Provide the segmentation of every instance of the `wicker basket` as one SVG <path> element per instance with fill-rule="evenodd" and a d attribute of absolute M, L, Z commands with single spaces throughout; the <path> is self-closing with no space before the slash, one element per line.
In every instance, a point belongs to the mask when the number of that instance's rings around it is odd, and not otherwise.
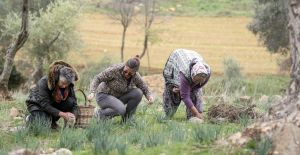
<path fill-rule="evenodd" d="M 78 127 L 83 128 L 87 127 L 93 117 L 94 109 L 96 107 L 90 104 L 87 105 L 87 99 L 85 94 L 83 90 L 79 89 L 75 91 L 80 91 L 83 95 L 85 100 L 84 105 L 78 105 L 78 112 L 79 114 L 76 120 L 75 127 Z"/>

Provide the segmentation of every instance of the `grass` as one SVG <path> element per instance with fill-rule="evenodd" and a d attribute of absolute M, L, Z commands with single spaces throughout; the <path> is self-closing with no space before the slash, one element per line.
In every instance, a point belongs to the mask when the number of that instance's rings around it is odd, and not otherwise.
<path fill-rule="evenodd" d="M 249 149 L 254 151 L 256 153 L 254 154 L 261 155 L 266 155 L 271 153 L 269 152 L 272 148 L 273 147 L 272 144 L 272 140 L 269 138 L 265 137 L 260 140 L 252 140 L 247 143 L 247 148 L 249 148 Z"/>
<path fill-rule="evenodd" d="M 177 0 L 173 1 L 168 1 L 163 4 L 162 4 L 161 8 L 164 12 L 168 12 L 172 14 L 172 15 L 181 16 L 251 16 L 253 13 L 253 4 L 254 2 L 250 0 L 183 0 Z M 175 8 L 177 10 L 172 12 L 169 11 L 171 7 Z"/>
<path fill-rule="evenodd" d="M 199 126 L 195 127 L 194 132 L 194 140 L 199 143 L 201 144 L 208 145 L 212 143 L 214 141 L 219 137 L 220 129 L 220 127 L 219 126 L 205 125 L 206 124 Z"/>
<path fill-rule="evenodd" d="M 223 147 L 214 145 L 214 140 L 224 138 L 245 128 L 252 120 L 243 116 L 239 123 L 231 123 L 225 122 L 218 124 L 212 124 L 207 121 L 203 124 L 199 125 L 185 121 L 185 106 L 181 104 L 173 119 L 169 120 L 163 119 L 164 114 L 161 108 L 161 100 L 157 100 L 154 104 L 148 107 L 144 101 L 139 106 L 134 121 L 130 123 L 122 124 L 120 118 L 98 122 L 94 120 L 87 129 L 68 129 L 57 131 L 44 132 L 44 134 L 35 134 L 27 128 L 15 132 L 0 130 L 0 135 L 2 139 L 0 145 L 1 154 L 7 154 L 10 150 L 18 148 L 29 148 L 33 150 L 64 147 L 71 149 L 75 155 L 102 154 L 140 154 L 145 155 L 166 153 L 164 154 L 224 154 L 225 151 L 231 154 L 264 153 L 269 147 L 269 141 L 253 142 L 257 145 L 239 149 Z M 246 85 L 256 86 L 256 89 L 246 89 L 245 94 L 254 97 L 254 102 L 260 99 L 258 94 L 264 94 L 270 96 L 277 94 L 281 94 L 281 89 L 286 87 L 288 78 L 279 76 L 261 76 L 249 78 L 245 77 Z M 9 102 L 2 102 L 0 105 L 1 124 L 1 126 L 5 125 L 13 127 L 24 123 L 14 121 L 8 116 L 8 112 L 11 107 L 16 107 L 25 111 L 25 99 L 26 95 L 16 94 L 21 97 L 18 100 Z M 208 107 L 217 101 L 206 97 L 210 96 L 217 96 L 212 84 L 217 84 L 218 80 L 215 76 L 210 82 L 205 93 L 205 115 Z M 237 94 L 227 94 L 233 101 Z M 267 102 L 272 102 L 272 97 Z M 259 110 L 265 112 L 263 108 Z"/>
<path fill-rule="evenodd" d="M 159 32 L 160 42 L 150 46 L 150 60 L 152 69 L 160 73 L 171 51 L 177 48 L 186 48 L 198 51 L 210 65 L 214 73 L 205 90 L 205 108 L 204 115 L 206 115 L 207 109 L 210 105 L 218 102 L 218 97 L 225 95 L 229 102 L 234 102 L 242 95 L 248 95 L 253 97 L 253 104 L 263 95 L 271 96 L 266 103 L 258 103 L 258 108 L 262 113 L 267 111 L 268 107 L 272 104 L 276 95 L 281 95 L 288 84 L 289 79 L 285 76 L 274 75 L 277 71 L 276 55 L 269 55 L 264 47 L 259 45 L 256 38 L 245 28 L 252 18 L 247 17 L 252 14 L 250 7 L 253 1 L 247 0 L 213 0 L 209 1 L 199 0 L 179 0 L 166 2 L 162 6 L 166 14 L 181 15 L 168 18 L 157 16 L 158 23 L 154 23 L 153 29 Z M 6 154 L 11 150 L 19 148 L 42 149 L 66 147 L 72 150 L 75 155 L 106 154 L 139 154 L 143 155 L 164 154 L 266 154 L 272 143 L 266 139 L 260 142 L 254 142 L 253 146 L 237 149 L 213 145 L 214 140 L 224 138 L 242 129 L 253 120 L 243 117 L 237 124 L 224 122 L 219 124 L 212 124 L 207 121 L 200 125 L 190 123 L 185 120 L 185 106 L 181 104 L 173 119 L 169 120 L 164 119 L 164 114 L 161 108 L 161 100 L 157 100 L 154 105 L 148 106 L 144 102 L 138 107 L 135 121 L 131 123 L 121 124 L 119 117 L 108 121 L 92 122 L 88 129 L 68 129 L 60 131 L 50 131 L 37 124 L 31 132 L 27 127 L 16 132 L 7 131 L 5 127 L 13 127 L 25 124 L 22 120 L 14 120 L 9 117 L 9 108 L 16 107 L 26 112 L 25 100 L 27 95 L 20 93 L 15 93 L 16 101 L 0 102 L 0 134 L 1 138 L 0 145 L 0 154 Z M 82 80 L 78 87 L 86 86 L 92 76 L 99 72 L 113 60 L 118 61 L 121 38 L 121 27 L 119 23 L 100 13 L 92 11 L 84 14 L 77 30 L 85 45 L 80 52 L 71 51 L 66 60 L 77 66 L 84 66 L 85 70 L 81 71 Z M 239 88 L 233 91 L 227 91 L 224 82 L 224 77 L 216 76 L 223 73 L 223 58 L 231 58 L 237 61 L 245 74 Z M 142 25 L 134 21 L 128 30 L 125 48 L 125 59 L 140 53 L 142 49 L 143 34 Z M 142 68 L 146 67 L 147 63 L 145 57 L 142 61 Z M 21 51 L 18 55 L 18 59 L 23 57 Z M 175 13 L 169 10 L 175 6 Z M 81 103 L 83 96 L 78 96 Z M 243 104 L 239 101 L 234 104 Z M 160 81 L 159 86 L 163 86 Z"/>
<path fill-rule="evenodd" d="M 71 150 L 79 150 L 83 148 L 83 145 L 86 139 L 86 136 L 84 135 L 84 131 L 83 131 L 80 129 L 77 130 L 69 128 L 68 128 L 61 130 L 60 134 L 58 147 L 63 148 L 67 148 Z"/>
<path fill-rule="evenodd" d="M 159 14 L 162 15 L 185 16 L 249 16 L 253 15 L 253 7 L 254 1 L 250 0 L 170 0 L 166 1 L 157 1 L 157 6 L 159 6 L 159 10 L 160 10 Z M 99 1 L 91 1 L 91 2 L 87 4 L 86 11 L 91 12 L 110 13 L 110 10 L 105 8 Z M 104 0 L 104 4 L 110 1 L 108 0 Z"/>

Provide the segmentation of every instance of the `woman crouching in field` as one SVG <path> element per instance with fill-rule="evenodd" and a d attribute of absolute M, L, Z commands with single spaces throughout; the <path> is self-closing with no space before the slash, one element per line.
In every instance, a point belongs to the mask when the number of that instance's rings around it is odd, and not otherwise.
<path fill-rule="evenodd" d="M 91 94 L 87 97 L 90 102 L 96 94 L 96 100 L 100 108 L 95 114 L 97 118 L 110 118 L 116 116 L 122 116 L 123 121 L 129 118 L 135 113 L 136 109 L 142 98 L 143 93 L 151 105 L 153 98 L 146 83 L 142 79 L 138 71 L 140 65 L 140 61 L 138 56 L 130 59 L 125 63 L 117 64 L 110 67 L 106 69 L 97 75 L 93 80 L 90 87 Z"/>
<path fill-rule="evenodd" d="M 27 123 L 32 123 L 37 120 L 47 121 L 50 125 L 51 122 L 51 128 L 55 129 L 59 127 L 56 122 L 60 117 L 64 118 L 67 122 L 75 123 L 76 117 L 78 115 L 77 110 L 77 101 L 74 90 L 74 82 L 78 80 L 78 76 L 76 72 L 73 67 L 66 63 L 62 61 L 57 61 L 52 63 L 49 68 L 48 75 L 41 78 L 38 82 L 35 88 L 32 89 L 29 96 L 27 100 L 26 99 L 27 108 L 30 113 L 26 118 Z"/>
<path fill-rule="evenodd" d="M 184 49 L 178 49 L 173 51 L 169 57 L 163 71 L 163 75 L 165 79 L 165 87 L 163 95 L 164 109 L 167 117 L 170 118 L 174 115 L 182 99 L 186 106 L 187 119 L 190 119 L 192 117 L 196 117 L 203 120 L 202 109 L 203 111 L 202 102 L 202 92 L 201 88 L 207 83 L 210 77 L 211 73 L 210 68 L 203 60 L 203 59 L 197 52 Z"/>

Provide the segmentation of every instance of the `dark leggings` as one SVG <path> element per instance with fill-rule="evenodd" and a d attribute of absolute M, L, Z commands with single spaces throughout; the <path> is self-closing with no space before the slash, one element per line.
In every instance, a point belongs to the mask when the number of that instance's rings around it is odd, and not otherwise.
<path fill-rule="evenodd" d="M 141 90 L 137 88 L 134 88 L 127 93 L 122 96 L 118 98 L 115 97 L 111 95 L 103 93 L 97 93 L 96 96 L 96 100 L 101 109 L 97 112 L 99 117 L 104 118 L 108 118 L 120 115 L 121 116 L 125 119 L 130 117 L 135 113 L 136 109 L 142 98 L 143 94 Z"/>

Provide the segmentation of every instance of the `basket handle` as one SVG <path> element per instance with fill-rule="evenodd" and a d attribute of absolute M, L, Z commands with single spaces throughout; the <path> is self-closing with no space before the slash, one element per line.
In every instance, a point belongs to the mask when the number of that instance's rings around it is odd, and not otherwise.
<path fill-rule="evenodd" d="M 84 97 L 84 101 L 85 99 L 84 104 L 86 107 L 87 103 L 87 97 L 83 90 L 81 89 L 77 89 L 74 91 L 78 91 L 82 93 Z"/>

